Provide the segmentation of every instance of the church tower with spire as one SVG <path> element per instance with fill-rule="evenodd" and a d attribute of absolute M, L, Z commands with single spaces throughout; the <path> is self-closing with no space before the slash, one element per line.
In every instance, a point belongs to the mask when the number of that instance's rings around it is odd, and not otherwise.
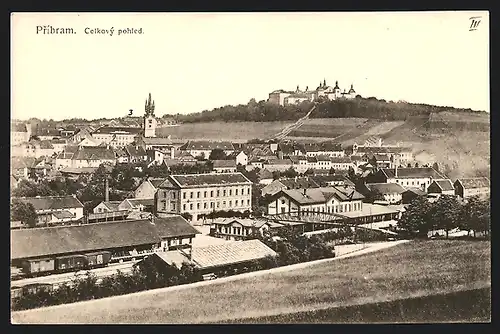
<path fill-rule="evenodd" d="M 144 137 L 150 138 L 151 137 L 156 137 L 156 127 L 157 123 L 156 118 L 154 114 L 155 106 L 154 101 L 151 97 L 151 93 L 149 93 L 149 97 L 146 101 L 145 105 L 144 126 L 143 124 L 144 133 Z"/>

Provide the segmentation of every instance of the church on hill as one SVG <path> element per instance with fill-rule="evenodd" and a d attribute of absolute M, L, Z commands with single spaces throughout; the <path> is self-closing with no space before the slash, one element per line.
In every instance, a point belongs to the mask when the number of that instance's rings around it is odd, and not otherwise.
<path fill-rule="evenodd" d="M 319 99 L 335 100 L 342 99 L 353 99 L 357 96 L 352 84 L 348 92 L 345 88 L 342 92 L 336 80 L 334 87 L 327 85 L 326 79 L 314 90 L 309 90 L 308 86 L 305 90 L 301 90 L 298 85 L 295 91 L 276 90 L 270 93 L 269 96 L 268 102 L 278 104 L 283 106 L 288 105 L 299 104 L 305 101 L 313 102 Z"/>

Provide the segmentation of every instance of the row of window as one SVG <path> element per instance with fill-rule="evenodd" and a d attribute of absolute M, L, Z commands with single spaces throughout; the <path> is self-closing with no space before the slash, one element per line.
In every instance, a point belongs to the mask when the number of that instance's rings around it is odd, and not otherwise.
<path fill-rule="evenodd" d="M 330 206 L 314 207 L 309 209 L 305 207 L 303 211 L 321 212 L 324 213 L 338 213 L 356 211 L 360 211 L 362 208 L 362 203 L 354 202 L 356 203 L 350 203 Z M 280 212 L 284 213 L 286 212 L 286 208 L 282 207 Z M 282 200 L 282 204 L 285 204 L 285 200 Z"/>
<path fill-rule="evenodd" d="M 210 197 L 210 198 L 224 196 L 233 196 L 233 192 L 235 196 L 241 195 L 245 195 L 245 188 L 236 188 L 234 189 L 227 189 L 219 190 L 221 189 L 206 191 L 196 191 L 198 192 L 190 191 L 189 194 L 189 198 L 192 199 L 196 196 L 196 198 L 201 198 L 201 197 L 205 198 Z M 184 191 L 182 194 L 182 198 L 185 199 L 188 197 L 188 191 Z M 250 188 L 247 188 L 246 195 L 252 194 Z M 172 198 L 175 199 L 175 192 L 172 192 Z M 166 193 L 164 195 L 166 198 Z"/>
<path fill-rule="evenodd" d="M 203 205 L 203 209 L 214 209 L 214 207 L 218 209 L 222 207 L 222 208 L 233 208 L 244 207 L 245 205 L 245 201 L 243 200 L 235 200 L 234 203 L 234 207 L 233 205 L 233 201 L 229 200 L 230 201 L 222 201 L 222 206 L 220 201 L 214 202 L 204 202 Z M 199 210 L 202 208 L 201 203 L 196 203 L 196 209 Z M 250 199 L 246 199 L 246 205 L 248 208 L 251 204 L 251 203 Z M 189 210 L 193 210 L 194 208 L 194 203 L 190 203 L 189 206 Z M 187 204 L 183 204 L 183 211 L 187 210 L 188 206 Z M 175 204 L 173 204 L 173 210 L 175 210 Z"/>
<path fill-rule="evenodd" d="M 417 180 L 418 181 L 411 181 L 411 186 L 415 186 L 426 185 L 424 184 L 430 185 L 430 181 L 423 181 L 421 182 Z M 402 186 L 407 185 L 405 186 L 410 186 L 410 181 L 406 181 L 406 182 L 403 180 L 396 180 L 396 183 L 401 185 Z"/>
<path fill-rule="evenodd" d="M 250 228 L 235 227 L 225 226 L 218 226 L 218 231 L 219 233 L 232 234 L 245 236 L 243 235 L 249 235 L 251 231 Z"/>

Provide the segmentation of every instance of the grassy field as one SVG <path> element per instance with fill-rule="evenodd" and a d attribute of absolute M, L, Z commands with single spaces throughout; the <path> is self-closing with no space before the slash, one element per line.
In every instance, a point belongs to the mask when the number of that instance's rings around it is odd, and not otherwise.
<path fill-rule="evenodd" d="M 189 140 L 199 140 L 203 139 L 210 140 L 226 140 L 238 142 L 258 138 L 263 139 L 279 132 L 288 125 L 294 122 L 231 122 L 227 123 L 223 122 L 211 122 L 209 123 L 187 123 L 172 127 L 163 127 L 159 129 L 159 136 L 163 137 L 170 135 L 174 138 L 179 138 Z"/>
<path fill-rule="evenodd" d="M 385 302 L 491 287 L 491 271 L 490 242 L 440 241 L 414 241 L 369 254 L 348 258 L 287 272 L 272 273 L 262 276 L 183 290 L 161 292 L 146 295 L 136 294 L 123 297 L 104 299 L 86 303 L 80 303 L 53 308 L 40 309 L 14 313 L 13 320 L 18 323 L 200 323 L 234 321 L 238 319 L 280 316 L 300 312 L 311 312 L 339 307 Z"/>
<path fill-rule="evenodd" d="M 383 123 L 382 121 L 359 118 L 336 118 L 334 119 L 310 119 L 304 122 L 304 124 L 289 134 L 289 137 L 320 137 L 334 139 L 340 142 L 346 141 L 348 139 L 357 137 L 365 133 L 375 126 Z"/>

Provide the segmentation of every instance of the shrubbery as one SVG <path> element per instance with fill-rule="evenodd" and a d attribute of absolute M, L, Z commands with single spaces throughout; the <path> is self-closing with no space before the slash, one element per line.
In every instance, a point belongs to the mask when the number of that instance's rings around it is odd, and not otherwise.
<path fill-rule="evenodd" d="M 489 234 L 491 229 L 490 214 L 490 200 L 477 197 L 471 197 L 464 203 L 458 200 L 457 197 L 449 195 L 442 195 L 436 202 L 432 203 L 423 197 L 419 197 L 412 201 L 403 214 L 398 223 L 398 227 L 409 237 L 427 237 L 429 231 L 436 230 L 444 230 L 447 238 L 450 231 L 457 228 L 469 231 L 473 231 L 474 235 L 478 232 Z"/>

